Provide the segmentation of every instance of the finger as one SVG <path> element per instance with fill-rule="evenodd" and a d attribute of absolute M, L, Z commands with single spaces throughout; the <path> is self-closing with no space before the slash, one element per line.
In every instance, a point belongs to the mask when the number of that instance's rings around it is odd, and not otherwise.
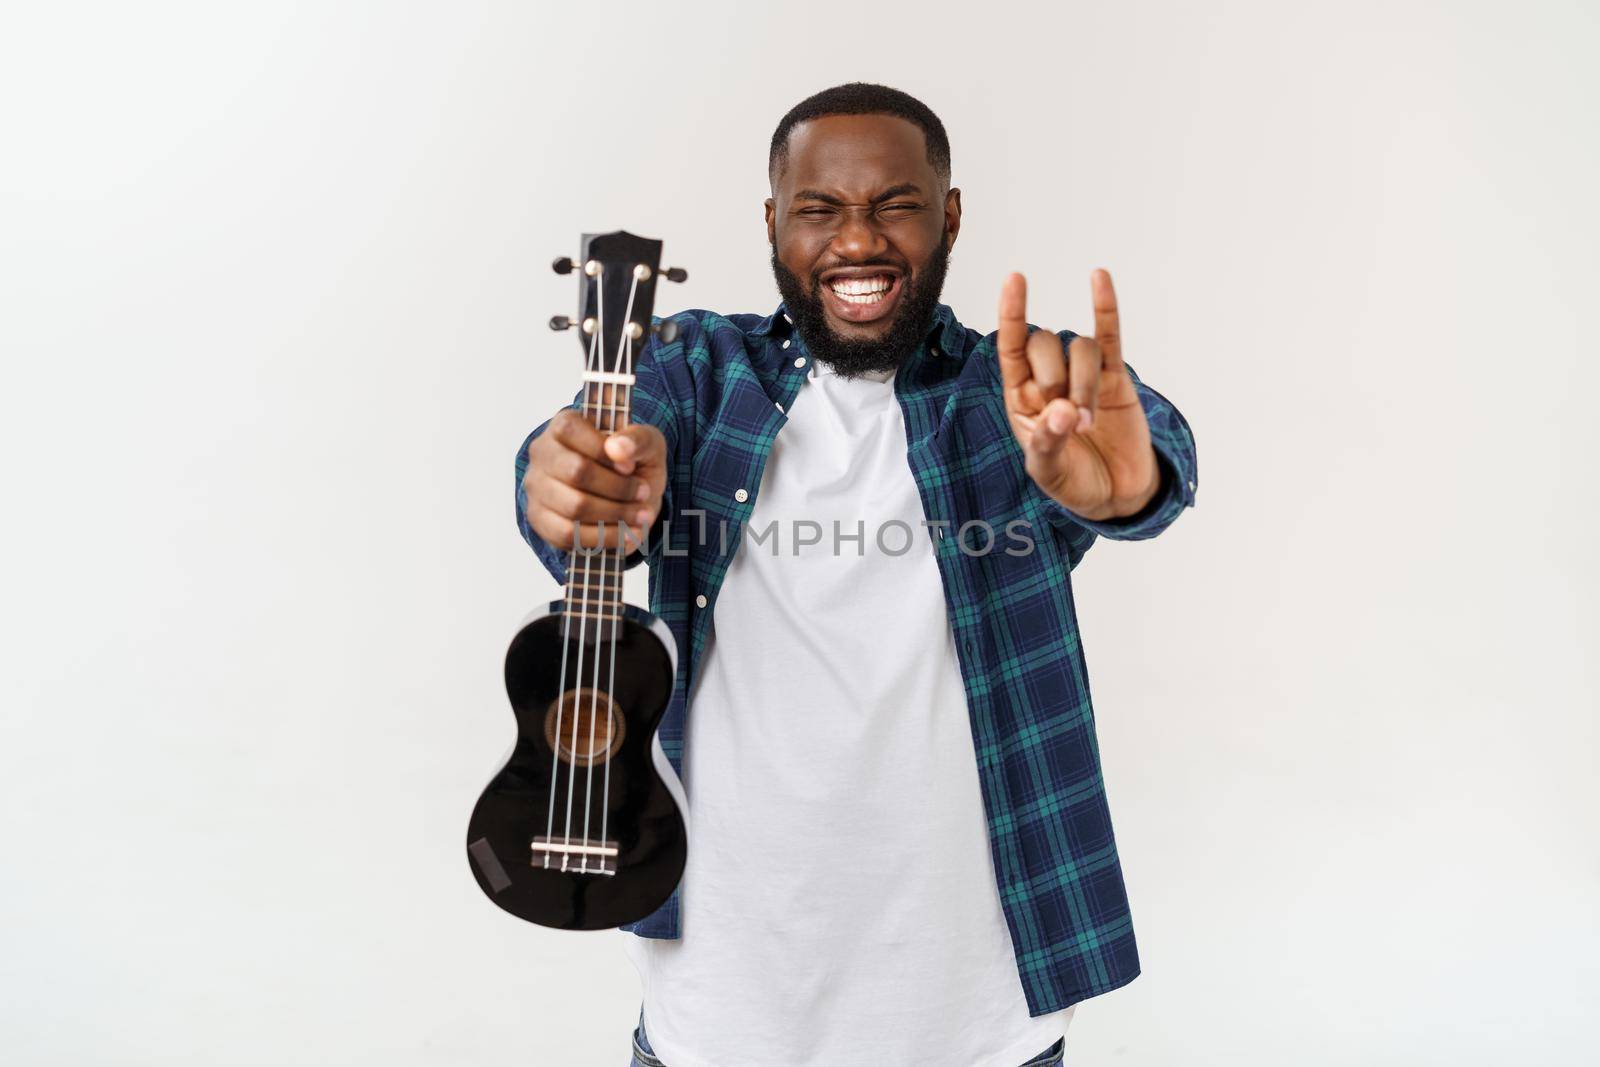
<path fill-rule="evenodd" d="M 997 355 L 1004 387 L 1008 391 L 1020 388 L 1029 378 L 1029 364 L 1026 353 L 1028 334 L 1026 318 L 1026 282 L 1023 274 L 1012 272 L 1003 282 L 999 305 L 999 324 L 997 336 Z"/>
<path fill-rule="evenodd" d="M 1103 368 L 1114 370 L 1121 367 L 1122 359 L 1119 315 L 1115 293 L 1109 272 L 1103 269 L 1096 269 L 1091 276 L 1091 287 L 1095 321 L 1095 340 L 1099 345 L 1103 358 Z"/>
<path fill-rule="evenodd" d="M 1052 331 L 1040 329 L 1029 335 L 1026 344 L 1025 357 L 1033 385 L 1037 391 L 1037 402 L 1041 407 L 1050 400 L 1067 394 L 1067 365 L 1059 336 Z"/>
<path fill-rule="evenodd" d="M 553 453 L 542 469 L 544 474 L 554 482 L 578 490 L 615 501 L 636 502 L 645 499 L 649 494 L 649 487 L 645 479 L 611 469 L 603 458 L 597 461 L 575 451 L 561 449 Z"/>
<path fill-rule="evenodd" d="M 619 501 L 592 494 L 556 481 L 551 481 L 541 488 L 540 497 L 541 504 L 562 518 L 584 523 L 625 523 L 647 527 L 653 519 L 654 506 L 638 501 Z"/>
<path fill-rule="evenodd" d="M 1078 432 L 1090 429 L 1097 407 L 1099 386 L 1103 355 L 1100 345 L 1093 339 L 1078 337 L 1071 342 L 1068 351 L 1069 379 L 1068 396 L 1077 407 Z"/>
<path fill-rule="evenodd" d="M 571 409 L 564 409 L 552 418 L 545 435 L 566 448 L 594 460 L 604 462 L 606 458 L 603 447 L 605 436 L 587 416 Z"/>
<path fill-rule="evenodd" d="M 638 466 L 647 466 L 665 463 L 665 440 L 659 429 L 647 423 L 637 423 L 623 427 L 604 440 L 604 453 L 617 468 L 624 473 L 630 473 Z"/>

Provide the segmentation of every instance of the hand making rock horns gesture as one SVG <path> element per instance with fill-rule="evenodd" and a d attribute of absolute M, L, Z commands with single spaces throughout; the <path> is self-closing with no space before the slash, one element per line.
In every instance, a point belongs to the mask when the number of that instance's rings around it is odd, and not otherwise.
<path fill-rule="evenodd" d="M 1160 485 L 1159 469 L 1143 407 L 1122 357 L 1117 303 L 1109 273 L 1098 269 L 1090 276 L 1096 328 L 1094 338 L 1076 337 L 1064 354 L 1058 334 L 1042 329 L 1029 333 L 1026 321 L 1026 280 L 1016 272 L 1006 278 L 1000 296 L 997 347 L 1005 402 L 1011 426 L 1024 453 L 1027 472 L 1048 495 L 1075 514 L 1095 522 L 1132 515 L 1148 504 Z"/>

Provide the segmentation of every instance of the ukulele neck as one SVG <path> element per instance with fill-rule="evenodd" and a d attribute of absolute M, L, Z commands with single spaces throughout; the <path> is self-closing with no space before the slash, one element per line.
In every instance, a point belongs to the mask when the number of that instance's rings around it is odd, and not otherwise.
<path fill-rule="evenodd" d="M 679 283 L 688 277 L 681 268 L 660 268 L 661 242 L 620 231 L 584 235 L 579 258 L 560 257 L 551 264 L 557 274 L 576 274 L 579 293 L 577 317 L 555 316 L 549 321 L 553 330 L 573 330 L 583 356 L 583 413 L 605 437 L 628 426 L 636 361 L 652 336 L 671 344 L 677 331 L 670 322 L 654 325 L 652 312 L 657 281 L 663 278 Z M 607 638 L 615 633 L 623 612 L 622 581 L 626 558 L 638 545 L 625 523 L 606 522 L 602 530 L 617 547 L 586 549 L 575 544 L 569 557 L 565 597 L 567 612 L 581 615 L 580 634 Z"/>

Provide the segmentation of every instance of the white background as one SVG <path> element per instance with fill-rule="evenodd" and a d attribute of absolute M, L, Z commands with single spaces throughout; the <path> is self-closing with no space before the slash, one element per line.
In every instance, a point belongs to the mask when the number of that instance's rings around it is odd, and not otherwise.
<path fill-rule="evenodd" d="M 583 231 L 624 227 L 661 238 L 692 278 L 658 306 L 765 312 L 776 304 L 761 222 L 767 138 L 787 107 L 827 84 L 867 77 L 917 93 L 947 122 L 967 214 L 945 299 L 985 332 L 1006 270 L 1029 273 L 1033 322 L 1087 330 L 1089 269 L 1114 270 L 1130 363 L 1186 412 L 1200 443 L 1199 505 L 1156 542 L 1098 545 L 1075 575 L 1114 815 L 1142 949 L 1143 977 L 1079 1010 L 1067 1058 L 1077 1064 L 1593 1064 L 1600 950 L 1600 792 L 1596 779 L 1595 352 L 1578 331 L 1598 289 L 1593 5 L 986 4 L 957 5 L 9 5 L 0 28 L 0 441 L 6 502 L 0 776 L 0 1061 L 22 1064 L 623 1064 L 639 990 L 613 933 L 568 936 L 517 923 L 480 897 L 462 856 L 465 817 L 512 735 L 499 674 L 504 645 L 525 610 L 556 592 L 513 528 L 512 454 L 526 431 L 573 395 L 578 347 L 542 324 L 571 306 L 573 284 L 546 269 Z"/>

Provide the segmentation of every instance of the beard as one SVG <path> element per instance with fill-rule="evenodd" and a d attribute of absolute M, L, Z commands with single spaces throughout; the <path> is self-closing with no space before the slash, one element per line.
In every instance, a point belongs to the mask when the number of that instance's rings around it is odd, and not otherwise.
<path fill-rule="evenodd" d="M 834 370 L 840 377 L 853 378 L 865 373 L 895 370 L 923 343 L 932 324 L 948 268 L 949 246 L 946 234 L 919 271 L 905 275 L 899 305 L 885 333 L 879 338 L 843 338 L 828 325 L 821 292 L 820 270 L 812 275 L 809 293 L 799 278 L 779 261 L 775 244 L 771 259 L 774 276 L 788 313 L 811 355 Z M 891 265 L 867 263 L 860 266 Z"/>

